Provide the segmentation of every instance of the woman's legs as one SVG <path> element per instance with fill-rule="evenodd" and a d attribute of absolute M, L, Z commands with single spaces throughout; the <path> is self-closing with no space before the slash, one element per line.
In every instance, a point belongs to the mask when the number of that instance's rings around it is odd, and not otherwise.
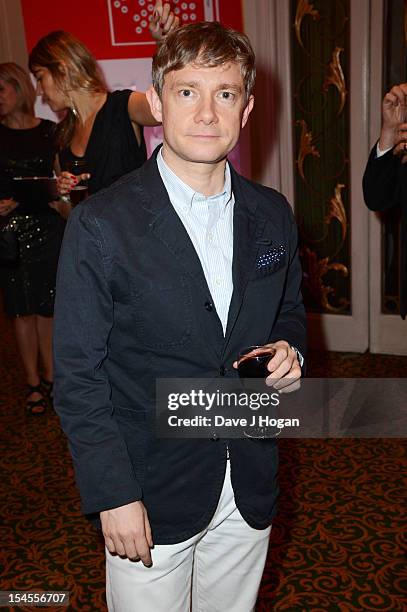
<path fill-rule="evenodd" d="M 53 374 L 52 367 L 52 351 L 51 347 L 52 331 L 52 318 L 48 318 L 37 315 L 30 315 L 14 318 L 14 324 L 15 334 L 19 351 L 25 371 L 28 385 L 35 387 L 40 384 L 40 379 L 38 367 L 38 354 L 40 351 L 44 366 L 44 371 L 46 379 L 52 381 Z M 34 413 L 43 413 L 46 407 L 45 401 L 43 393 L 35 391 L 27 396 L 27 408 Z M 36 406 L 29 405 L 40 400 L 44 400 L 44 402 Z"/>
<path fill-rule="evenodd" d="M 46 381 L 53 382 L 53 369 L 52 346 L 53 318 L 37 315 L 35 316 L 39 351 L 41 356 L 42 362 L 44 369 L 44 377 Z"/>
<path fill-rule="evenodd" d="M 14 318 L 14 324 L 15 334 L 19 351 L 25 371 L 28 385 L 37 386 L 40 382 L 38 370 L 38 354 L 39 346 L 35 315 L 27 315 Z M 39 399 L 39 393 L 37 397 L 31 399 Z"/>

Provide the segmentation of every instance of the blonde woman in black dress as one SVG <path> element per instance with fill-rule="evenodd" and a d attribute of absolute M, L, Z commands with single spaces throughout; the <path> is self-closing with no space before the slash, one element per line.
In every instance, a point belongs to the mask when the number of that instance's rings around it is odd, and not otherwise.
<path fill-rule="evenodd" d="M 21 201 L 16 198 L 13 178 L 20 176 L 52 176 L 55 156 L 54 133 L 55 123 L 34 117 L 35 91 L 28 74 L 15 63 L 1 63 L 0 68 L 0 221 L 16 230 L 19 254 L 18 259 L 10 262 L 0 261 L 0 281 L 6 315 L 12 318 L 18 347 L 25 371 L 28 388 L 26 407 L 30 414 L 43 414 L 51 397 L 53 376 L 51 340 L 57 263 L 65 223 L 56 211 L 50 207 L 46 198 L 32 196 Z M 40 375 L 40 357 L 42 364 L 42 379 Z"/>
<path fill-rule="evenodd" d="M 157 126 L 157 121 L 152 115 L 145 94 L 127 89 L 109 92 L 96 60 L 87 47 L 68 31 L 54 31 L 40 39 L 30 53 L 29 66 L 38 83 L 38 91 L 54 112 L 66 112 L 65 116 L 57 128 L 57 138 L 59 149 L 59 160 L 62 171 L 73 161 L 86 163 L 86 172 L 77 178 L 65 170 L 59 177 L 60 194 L 66 194 L 83 178 L 88 178 L 88 189 L 89 195 L 109 185 L 125 174 L 141 166 L 147 158 L 142 126 Z M 158 0 L 150 22 L 151 34 L 158 44 L 168 32 L 179 26 L 179 19 L 171 12 L 169 3 L 163 4 Z"/>

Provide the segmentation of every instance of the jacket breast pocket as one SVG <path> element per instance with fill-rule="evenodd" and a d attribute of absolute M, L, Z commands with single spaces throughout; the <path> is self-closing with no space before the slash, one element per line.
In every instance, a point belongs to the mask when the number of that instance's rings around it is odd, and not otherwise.
<path fill-rule="evenodd" d="M 173 281 L 160 281 L 138 291 L 134 289 L 131 296 L 132 318 L 134 325 L 134 332 L 139 342 L 148 348 L 163 349 L 181 347 L 188 343 L 191 337 L 192 319 L 192 303 L 191 288 L 188 280 L 184 275 Z"/>
<path fill-rule="evenodd" d="M 286 265 L 286 249 L 284 245 L 278 245 L 278 246 L 265 250 L 263 253 L 259 253 L 256 263 L 255 274 L 254 272 L 253 278 L 260 278 L 272 274 Z"/>

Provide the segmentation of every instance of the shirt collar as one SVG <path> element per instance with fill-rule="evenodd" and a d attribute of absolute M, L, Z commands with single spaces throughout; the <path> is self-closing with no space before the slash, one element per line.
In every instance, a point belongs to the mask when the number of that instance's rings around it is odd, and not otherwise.
<path fill-rule="evenodd" d="M 229 205 L 232 201 L 232 194 L 231 173 L 228 161 L 225 166 L 225 181 L 223 189 L 221 192 L 212 196 L 206 196 L 198 191 L 194 191 L 191 187 L 184 182 L 172 171 L 166 163 L 163 157 L 161 148 L 158 153 L 157 158 L 157 164 L 161 177 L 168 192 L 171 202 L 174 198 L 177 202 L 182 202 L 187 209 L 191 211 L 193 205 L 197 204 L 206 203 L 209 207 L 216 203 L 220 208 L 220 214 L 224 213 Z"/>

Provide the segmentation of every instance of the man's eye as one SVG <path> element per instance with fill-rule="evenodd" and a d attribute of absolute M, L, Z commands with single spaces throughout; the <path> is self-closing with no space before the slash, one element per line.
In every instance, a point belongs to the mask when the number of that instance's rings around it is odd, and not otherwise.
<path fill-rule="evenodd" d="M 187 89 L 183 89 L 182 91 L 181 89 L 181 96 L 184 97 L 190 97 L 192 93 L 191 90 Z"/>
<path fill-rule="evenodd" d="M 226 91 L 222 91 L 221 93 L 220 91 L 221 98 L 225 100 L 233 100 L 235 96 L 232 92 Z"/>

